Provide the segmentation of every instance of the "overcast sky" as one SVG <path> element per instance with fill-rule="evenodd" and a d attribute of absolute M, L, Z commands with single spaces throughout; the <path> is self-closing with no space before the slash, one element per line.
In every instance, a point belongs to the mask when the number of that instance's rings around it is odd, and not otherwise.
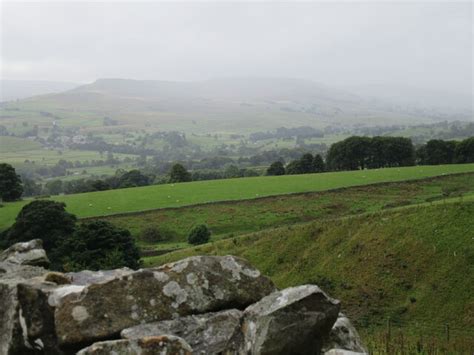
<path fill-rule="evenodd" d="M 425 2 L 407 2 L 386 3 L 366 2 L 348 2 L 278 3 L 264 2 L 146 3 L 126 2 L 87 3 L 41 2 L 31 3 L 3 2 L 1 10 L 1 78 L 6 79 L 46 80 L 86 82 L 105 77 L 171 80 L 194 80 L 223 77 L 260 76 L 305 78 L 331 85 L 398 84 L 468 93 L 472 90 L 473 32 L 473 9 L 470 1 L 455 3 Z"/>

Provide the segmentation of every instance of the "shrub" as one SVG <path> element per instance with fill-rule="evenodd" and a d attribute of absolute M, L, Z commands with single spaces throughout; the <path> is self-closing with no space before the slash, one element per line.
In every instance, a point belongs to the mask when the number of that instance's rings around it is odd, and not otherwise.
<path fill-rule="evenodd" d="M 59 268 L 68 271 L 74 271 L 80 269 L 87 269 L 94 270 L 120 268 L 125 266 L 136 269 L 140 266 L 140 259 L 139 252 L 129 231 L 115 226 L 109 222 L 103 221 L 84 222 L 78 226 L 73 234 L 65 238 L 58 250 L 58 254 L 63 256 L 61 258 L 61 263 Z"/>
<path fill-rule="evenodd" d="M 47 200 L 35 200 L 24 206 L 16 217 L 16 220 L 12 227 L 5 232 L 6 239 L 0 241 L 0 247 L 6 247 L 18 242 L 23 242 L 38 238 L 42 239 L 44 248 L 51 260 L 53 256 L 49 254 L 61 241 L 65 237 L 71 234 L 74 230 L 76 221 L 76 217 L 65 210 L 66 205 L 64 203 Z"/>
<path fill-rule="evenodd" d="M 141 232 L 139 236 L 139 239 L 146 242 L 151 243 L 160 242 L 161 240 L 161 236 L 157 228 L 153 227 L 145 227 Z"/>
<path fill-rule="evenodd" d="M 201 225 L 196 226 L 191 230 L 189 235 L 188 238 L 188 243 L 194 245 L 203 244 L 209 241 L 211 233 L 209 229 L 206 225 L 201 224 Z"/>
<path fill-rule="evenodd" d="M 153 226 L 152 226 L 144 228 L 141 232 L 139 236 L 140 240 L 150 243 L 157 243 L 167 241 L 173 239 L 174 234 L 173 232 L 166 229 L 158 228 L 157 228 Z"/>

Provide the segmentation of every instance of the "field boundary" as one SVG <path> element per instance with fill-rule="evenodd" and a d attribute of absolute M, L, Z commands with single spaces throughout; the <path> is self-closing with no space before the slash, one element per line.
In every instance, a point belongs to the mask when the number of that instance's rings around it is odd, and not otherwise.
<path fill-rule="evenodd" d="M 278 194 L 252 198 L 214 201 L 200 203 L 173 207 L 166 207 L 142 210 L 138 211 L 124 212 L 94 216 L 78 218 L 80 221 L 93 220 L 103 218 L 111 218 L 118 217 L 139 215 L 161 211 L 166 211 L 191 208 L 201 207 L 219 204 L 235 204 L 243 202 L 256 201 L 261 201 L 274 199 L 280 197 L 307 196 L 313 195 L 318 196 L 330 193 L 338 193 L 353 189 L 370 186 L 375 187 L 391 186 L 401 184 L 406 184 L 417 183 L 421 181 L 425 181 L 427 182 L 439 180 L 454 176 L 474 175 L 474 172 L 463 172 L 461 173 L 454 173 L 423 178 L 394 181 L 390 181 L 361 185 L 357 185 L 337 188 L 320 191 L 301 192 Z"/>

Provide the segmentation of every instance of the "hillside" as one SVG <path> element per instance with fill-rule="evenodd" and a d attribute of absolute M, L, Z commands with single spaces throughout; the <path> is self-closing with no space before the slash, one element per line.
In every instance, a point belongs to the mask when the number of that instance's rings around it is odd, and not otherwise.
<path fill-rule="evenodd" d="M 384 182 L 410 180 L 436 176 L 474 171 L 474 164 L 452 164 L 433 166 L 420 166 L 352 171 L 297 175 L 271 176 L 203 181 L 175 184 L 154 185 L 142 187 L 69 195 L 53 196 L 54 200 L 65 202 L 68 210 L 80 217 L 90 217 L 142 211 L 163 208 L 176 207 L 222 201 L 252 199 L 267 196 L 326 190 L 354 186 L 358 186 Z M 22 206 L 31 201 L 27 200 L 11 203 L 7 203 L 1 208 L 0 221 L 0 230 L 11 225 Z"/>
<path fill-rule="evenodd" d="M 170 82 L 149 80 L 145 81 L 122 79 L 100 79 L 93 83 L 60 93 L 31 98 L 3 105 L 5 110 L 0 112 L 0 121 L 14 116 L 27 117 L 32 122 L 36 120 L 43 121 L 45 112 L 68 127 L 101 127 L 103 117 L 109 117 L 118 122 L 116 128 L 144 128 L 156 130 L 179 130 L 196 133 L 223 132 L 244 133 L 286 126 L 290 121 L 292 126 L 302 126 L 307 125 L 320 128 L 330 125 L 350 125 L 355 124 L 378 125 L 428 123 L 432 122 L 433 118 L 441 119 L 430 112 L 425 113 L 421 110 L 401 110 L 393 106 L 387 106 L 342 90 L 306 80 L 274 78 L 229 78 L 195 82 Z M 444 119 L 450 119 L 447 115 Z"/>
<path fill-rule="evenodd" d="M 340 219 L 336 221 L 324 221 L 267 230 L 179 251 L 147 259 L 147 265 L 157 265 L 197 254 L 222 255 L 230 254 L 245 257 L 271 278 L 280 288 L 307 283 L 316 283 L 341 300 L 344 309 L 361 328 L 385 327 L 388 317 L 392 320 L 394 327 L 403 326 L 405 334 L 430 335 L 442 333 L 447 322 L 451 327 L 452 337 L 470 338 L 474 324 L 474 247 L 472 241 L 474 226 L 474 202 L 454 203 L 412 207 Z"/>

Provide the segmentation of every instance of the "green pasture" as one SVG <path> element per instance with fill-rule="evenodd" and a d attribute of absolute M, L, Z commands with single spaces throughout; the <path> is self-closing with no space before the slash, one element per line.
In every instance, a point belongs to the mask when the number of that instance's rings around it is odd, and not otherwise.
<path fill-rule="evenodd" d="M 35 162 L 36 165 L 41 166 L 48 166 L 55 165 L 60 160 L 72 161 L 73 162 L 78 161 L 105 160 L 107 157 L 106 153 L 101 155 L 98 151 L 68 150 L 67 149 L 61 150 L 57 150 L 38 148 L 39 149 L 25 150 L 18 150 L 14 151 L 10 149 L 8 152 L 0 152 L 1 155 L 0 162 L 8 163 L 14 166 L 18 166 L 22 164 L 27 160 L 31 162 Z M 137 156 L 126 154 L 114 153 L 114 157 L 120 159 L 127 157 L 135 157 Z"/>
<path fill-rule="evenodd" d="M 1 161 L 4 162 L 4 156 L 12 153 L 18 156 L 24 156 L 28 154 L 28 150 L 29 151 L 41 150 L 41 143 L 25 138 L 21 138 L 9 136 L 0 136 L 0 147 Z"/>
<path fill-rule="evenodd" d="M 204 223 L 211 229 L 213 241 L 278 226 L 365 213 L 426 203 L 447 203 L 454 196 L 454 201 L 474 199 L 474 174 L 458 174 L 429 179 L 353 187 L 342 190 L 333 190 L 298 194 L 274 196 L 259 199 L 225 202 L 203 205 L 188 206 L 177 208 L 153 210 L 141 213 L 102 217 L 119 226 L 130 230 L 143 247 L 147 249 L 172 249 L 186 247 L 187 237 L 191 228 L 195 225 Z M 155 228 L 166 236 L 166 241 L 155 242 L 142 239 L 142 232 L 149 227 Z M 462 198 L 455 192 L 462 191 Z"/>
<path fill-rule="evenodd" d="M 474 172 L 474 164 L 464 164 L 460 165 L 421 166 L 354 171 L 314 174 L 279 176 L 271 176 L 194 182 L 186 183 L 158 185 L 135 188 L 60 196 L 54 196 L 54 200 L 65 202 L 69 211 L 80 217 L 102 216 L 122 213 L 143 211 L 160 208 L 175 207 L 221 201 L 252 199 L 266 196 L 326 190 L 384 182 L 418 179 L 441 175 L 468 172 Z M 5 204 L 0 210 L 0 229 L 4 229 L 10 225 L 19 211 L 29 200 Z"/>

